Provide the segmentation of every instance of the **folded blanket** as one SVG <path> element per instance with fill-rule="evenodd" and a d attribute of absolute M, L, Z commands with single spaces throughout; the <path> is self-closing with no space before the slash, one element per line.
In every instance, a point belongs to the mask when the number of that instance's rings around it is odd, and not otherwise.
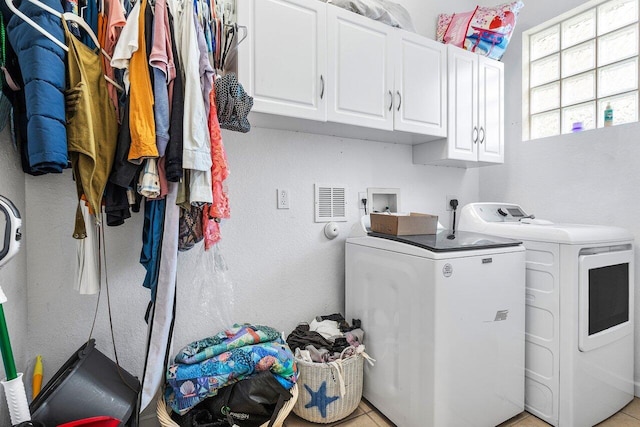
<path fill-rule="evenodd" d="M 191 364 L 198 363 L 202 361 L 216 356 L 229 350 L 247 345 L 277 340 L 280 336 L 279 332 L 271 327 L 258 325 L 245 324 L 241 325 L 235 324 L 231 328 L 224 330 L 213 336 L 197 341 L 192 342 L 179 351 L 175 358 L 175 363 Z"/>

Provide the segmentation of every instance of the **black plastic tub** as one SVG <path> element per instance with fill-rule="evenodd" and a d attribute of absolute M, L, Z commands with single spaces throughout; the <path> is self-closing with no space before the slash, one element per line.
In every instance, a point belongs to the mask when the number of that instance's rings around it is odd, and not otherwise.
<path fill-rule="evenodd" d="M 33 420 L 44 423 L 47 427 L 86 418 L 98 416 L 109 416 L 127 422 L 135 410 L 140 384 L 137 379 L 95 348 L 95 340 L 91 339 L 74 353 L 47 383 L 30 405 L 30 410 Z"/>

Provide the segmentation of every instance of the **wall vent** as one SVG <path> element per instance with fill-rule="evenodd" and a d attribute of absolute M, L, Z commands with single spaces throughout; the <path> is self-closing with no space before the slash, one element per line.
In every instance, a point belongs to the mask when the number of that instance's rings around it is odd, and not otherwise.
<path fill-rule="evenodd" d="M 343 186 L 315 184 L 315 222 L 347 221 L 346 214 L 346 188 Z"/>

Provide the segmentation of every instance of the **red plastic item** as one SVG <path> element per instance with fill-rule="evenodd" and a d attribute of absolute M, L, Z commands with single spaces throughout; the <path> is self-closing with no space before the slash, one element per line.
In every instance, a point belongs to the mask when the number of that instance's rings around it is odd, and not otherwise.
<path fill-rule="evenodd" d="M 87 418 L 66 423 L 56 426 L 59 427 L 117 427 L 121 424 L 120 420 L 107 416 L 98 416 L 96 417 Z"/>

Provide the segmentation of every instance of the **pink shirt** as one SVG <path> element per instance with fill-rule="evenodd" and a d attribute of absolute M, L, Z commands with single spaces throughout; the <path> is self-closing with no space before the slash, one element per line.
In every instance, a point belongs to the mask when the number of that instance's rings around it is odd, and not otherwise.
<path fill-rule="evenodd" d="M 150 65 L 164 72 L 168 85 L 176 76 L 176 72 L 171 43 L 169 23 L 168 12 L 166 4 L 166 0 L 156 0 L 155 7 L 155 15 L 153 31 L 153 44 L 149 59 Z"/>
<path fill-rule="evenodd" d="M 104 9 L 103 13 L 105 17 L 105 40 L 101 40 L 102 47 L 109 57 L 113 56 L 116 45 L 126 21 L 124 10 L 121 3 L 117 0 L 104 0 Z M 118 109 L 118 95 L 116 87 L 107 81 L 108 93 L 116 111 L 117 118 L 119 118 Z M 114 70 L 111 65 L 110 60 L 103 56 L 103 63 L 105 75 L 112 79 L 115 79 Z"/>

